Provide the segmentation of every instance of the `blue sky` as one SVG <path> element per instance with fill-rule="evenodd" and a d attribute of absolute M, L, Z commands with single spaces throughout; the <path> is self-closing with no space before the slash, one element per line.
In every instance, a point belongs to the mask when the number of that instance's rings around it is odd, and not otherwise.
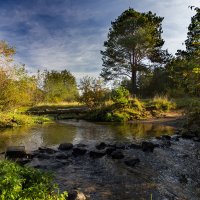
<path fill-rule="evenodd" d="M 0 40 L 7 40 L 11 45 L 16 47 L 17 53 L 15 58 L 18 62 L 26 64 L 30 72 L 34 72 L 38 69 L 58 70 L 67 69 L 71 71 L 78 79 L 84 75 L 97 76 L 101 72 L 102 64 L 100 50 L 103 50 L 103 43 L 106 39 L 111 21 L 113 21 L 126 9 L 130 7 L 142 12 L 145 12 L 150 10 L 165 18 L 163 22 L 163 37 L 165 41 L 164 48 L 168 48 L 169 52 L 175 53 L 177 49 L 184 49 L 183 43 L 186 38 L 187 30 L 191 17 L 195 13 L 188 8 L 189 5 L 200 6 L 199 0 L 122 0 L 0 0 Z"/>

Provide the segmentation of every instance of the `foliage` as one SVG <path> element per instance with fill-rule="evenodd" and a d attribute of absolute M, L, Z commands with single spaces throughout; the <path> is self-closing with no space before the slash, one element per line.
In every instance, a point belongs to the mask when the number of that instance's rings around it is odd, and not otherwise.
<path fill-rule="evenodd" d="M 185 93 L 194 96 L 200 96 L 200 65 L 199 67 L 200 59 L 200 8 L 195 8 L 196 14 L 192 17 L 191 22 L 188 28 L 187 40 L 185 41 L 186 49 L 185 51 L 178 50 L 177 53 L 177 57 L 173 59 L 169 65 L 167 67 L 168 71 L 170 72 L 171 82 L 173 82 L 175 87 L 177 88 L 177 91 L 183 88 L 184 92 Z"/>
<path fill-rule="evenodd" d="M 12 163 L 8 161 L 0 161 L 0 199 L 3 200 L 33 200 L 31 199 L 38 200 L 65 200 L 67 196 L 67 193 L 65 192 L 61 194 L 55 192 L 56 188 L 52 183 L 52 176 L 49 174 L 40 171 L 36 169 L 26 167 L 22 167 L 14 163 Z"/>
<path fill-rule="evenodd" d="M 44 77 L 44 87 L 45 100 L 48 102 L 54 102 L 56 103 L 64 101 L 75 101 L 78 95 L 78 92 L 76 84 L 75 78 L 69 71 L 65 70 L 64 70 L 60 72 L 56 71 L 50 71 L 52 72 L 47 71 L 45 72 Z"/>
<path fill-rule="evenodd" d="M 171 101 L 165 96 L 156 96 L 149 102 L 148 106 L 149 108 L 154 109 L 160 111 L 169 111 L 171 109 L 175 108 L 175 103 L 174 103 Z"/>
<path fill-rule="evenodd" d="M 0 128 L 12 127 L 26 125 L 41 124 L 43 123 L 50 122 L 50 119 L 46 117 L 42 116 L 32 116 L 23 114 L 15 113 L 11 112 L 7 113 L 0 112 Z"/>
<path fill-rule="evenodd" d="M 102 106 L 105 105 L 106 100 L 108 100 L 109 99 L 108 90 L 101 79 L 91 78 L 93 77 L 85 76 L 87 77 L 83 77 L 80 81 L 80 85 L 79 88 L 81 92 L 81 95 L 79 99 L 80 102 L 85 104 L 90 108 L 97 108 Z"/>
<path fill-rule="evenodd" d="M 115 21 L 111 23 L 111 27 L 108 34 L 108 40 L 104 42 L 105 51 L 101 51 L 103 58 L 103 67 L 101 75 L 105 80 L 112 80 L 117 78 L 115 77 L 130 77 L 132 81 L 132 92 L 135 93 L 137 85 L 136 84 L 136 75 L 138 71 L 142 71 L 150 66 L 146 66 L 147 60 L 152 64 L 164 62 L 165 56 L 169 54 L 165 51 L 162 51 L 161 48 L 165 42 L 161 38 L 162 29 L 161 25 L 163 18 L 159 17 L 154 14 L 150 12 L 146 13 L 141 13 L 134 10 L 130 8 L 130 9 L 123 12 Z"/>
<path fill-rule="evenodd" d="M 112 91 L 111 97 L 114 103 L 120 104 L 123 105 L 127 105 L 129 101 L 129 95 L 130 97 L 129 91 L 125 88 L 121 86 L 117 88 Z"/>

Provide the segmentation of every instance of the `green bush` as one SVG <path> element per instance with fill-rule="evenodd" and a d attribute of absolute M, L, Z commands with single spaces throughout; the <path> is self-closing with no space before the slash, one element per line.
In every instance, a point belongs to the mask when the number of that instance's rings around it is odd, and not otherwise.
<path fill-rule="evenodd" d="M 145 108 L 144 103 L 138 99 L 136 98 L 131 99 L 129 100 L 129 104 L 130 108 L 135 109 L 139 111 L 143 111 Z"/>
<path fill-rule="evenodd" d="M 118 104 L 127 105 L 129 101 L 129 97 L 130 95 L 129 91 L 125 88 L 121 86 L 117 88 L 118 89 L 113 90 L 111 95 L 112 97 L 113 102 Z"/>
<path fill-rule="evenodd" d="M 60 193 L 56 192 L 56 186 L 52 184 L 52 176 L 49 174 L 43 172 L 36 169 L 26 167 L 22 167 L 16 164 L 9 161 L 0 161 L 0 199 L 3 200 L 58 200 L 65 200 L 67 196 L 67 193 L 65 192 L 62 194 L 58 194 Z"/>

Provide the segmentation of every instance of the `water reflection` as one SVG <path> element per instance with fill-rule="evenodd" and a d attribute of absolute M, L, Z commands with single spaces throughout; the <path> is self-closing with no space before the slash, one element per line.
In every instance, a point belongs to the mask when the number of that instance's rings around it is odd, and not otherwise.
<path fill-rule="evenodd" d="M 136 124 L 130 124 L 108 123 L 93 123 L 82 121 L 68 120 L 70 121 L 61 121 L 55 124 L 43 125 L 32 127 L 25 127 L 9 129 L 4 130 L 0 130 L 0 151 L 4 151 L 7 146 L 16 145 L 24 145 L 27 150 L 32 150 L 36 149 L 40 146 L 53 146 L 63 142 L 81 143 L 88 143 L 100 141 L 139 141 L 142 139 L 147 139 L 152 137 L 161 135 L 165 134 L 169 134 L 169 135 L 173 133 L 173 128 L 168 126 L 164 126 L 152 124 L 144 124 L 140 123 Z"/>

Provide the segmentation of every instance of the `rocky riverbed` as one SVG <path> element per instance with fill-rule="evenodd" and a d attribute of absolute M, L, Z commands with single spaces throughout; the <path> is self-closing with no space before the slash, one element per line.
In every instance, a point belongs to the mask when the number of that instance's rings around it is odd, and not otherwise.
<path fill-rule="evenodd" d="M 60 189 L 69 191 L 76 189 L 83 192 L 89 200 L 122 200 L 146 199 L 163 200 L 196 200 L 200 199 L 200 138 L 194 133 L 185 130 L 181 133 L 176 131 L 176 135 L 170 136 L 166 135 L 138 143 L 129 142 L 117 143 L 112 143 L 104 141 L 96 143 L 84 144 L 80 143 L 75 145 L 71 143 L 63 143 L 54 148 L 41 147 L 37 150 L 30 153 L 28 160 L 23 160 L 23 164 L 44 170 L 51 171 L 55 174 L 55 182 L 58 183 Z"/>

